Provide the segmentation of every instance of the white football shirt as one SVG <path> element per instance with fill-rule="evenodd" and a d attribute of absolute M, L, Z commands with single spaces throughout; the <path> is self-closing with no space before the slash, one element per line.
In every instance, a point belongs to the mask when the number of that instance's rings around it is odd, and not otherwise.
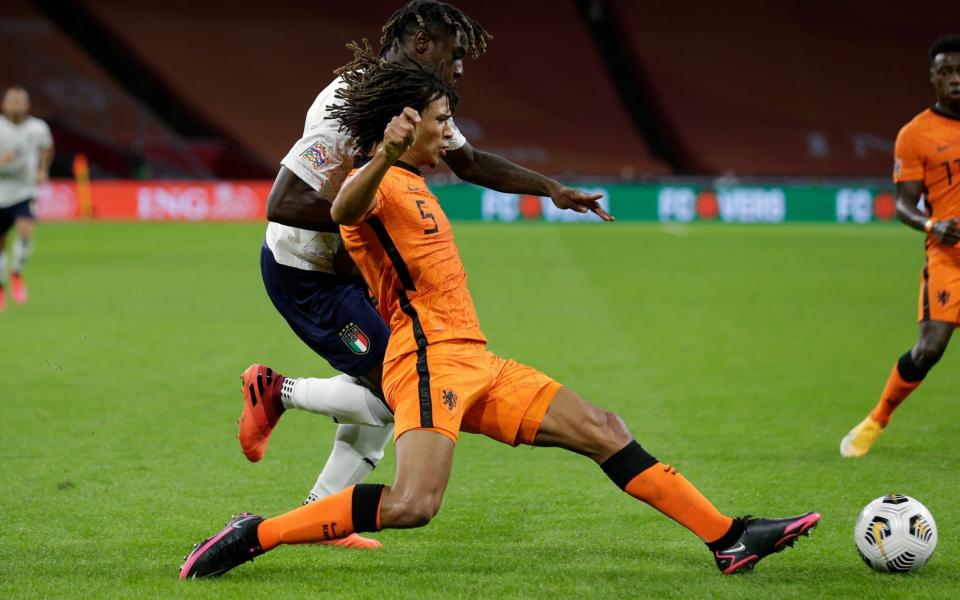
<path fill-rule="evenodd" d="M 35 197 L 37 192 L 37 173 L 39 165 L 40 149 L 51 148 L 53 141 L 49 128 L 43 120 L 30 116 L 18 125 L 11 122 L 4 116 L 0 115 L 0 208 L 8 207 Z"/>
<path fill-rule="evenodd" d="M 342 77 L 337 77 L 316 98 L 307 113 L 302 137 L 293 146 L 280 163 L 310 186 L 324 198 L 332 202 L 353 166 L 354 143 L 348 134 L 339 130 L 340 122 L 326 117 L 330 105 L 341 103 L 335 96 L 336 91 L 346 85 Z M 267 226 L 266 240 L 275 260 L 280 264 L 304 270 L 334 272 L 333 258 L 342 245 L 339 234 L 318 232 L 296 228 L 271 222 Z M 467 141 L 451 120 L 454 132 L 448 150 L 461 149 Z"/>

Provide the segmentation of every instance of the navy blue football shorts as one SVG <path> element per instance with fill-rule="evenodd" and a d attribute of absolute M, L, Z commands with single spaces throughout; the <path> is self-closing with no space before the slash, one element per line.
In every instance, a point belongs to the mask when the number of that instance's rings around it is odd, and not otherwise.
<path fill-rule="evenodd" d="M 0 236 L 4 235 L 11 229 L 18 218 L 24 217 L 34 219 L 35 217 L 33 209 L 34 200 L 30 198 L 16 204 L 6 207 L 0 209 Z"/>
<path fill-rule="evenodd" d="M 366 287 L 360 282 L 324 272 L 302 270 L 277 263 L 268 247 L 264 244 L 261 250 L 261 272 L 267 293 L 276 308 L 298 337 L 335 369 L 358 378 L 383 363 L 390 330 L 372 304 Z"/>

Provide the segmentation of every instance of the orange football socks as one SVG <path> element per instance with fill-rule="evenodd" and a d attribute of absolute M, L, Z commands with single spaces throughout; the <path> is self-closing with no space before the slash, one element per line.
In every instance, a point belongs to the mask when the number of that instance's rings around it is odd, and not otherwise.
<path fill-rule="evenodd" d="M 899 362 L 893 367 L 878 403 L 870 414 L 871 418 L 886 428 L 893 413 L 903 400 L 914 390 L 919 386 L 923 379 L 919 379 L 915 381 L 905 381 L 900 372 Z"/>
<path fill-rule="evenodd" d="M 270 550 L 281 544 L 295 544 L 328 541 L 343 538 L 350 534 L 379 530 L 379 506 L 384 486 L 380 484 L 357 484 L 334 494 L 302 506 L 292 511 L 263 521 L 258 527 L 258 537 L 263 551 Z"/>
<path fill-rule="evenodd" d="M 634 440 L 601 464 L 601 468 L 616 485 L 635 498 L 645 502 L 692 531 L 707 543 L 717 541 L 731 531 L 733 520 L 718 511 L 696 488 L 673 468 L 660 462 L 648 453 Z"/>
<path fill-rule="evenodd" d="M 265 551 L 270 550 L 281 544 L 293 544 L 326 541 L 342 538 L 354 532 L 352 516 L 352 498 L 355 485 L 337 493 L 278 516 L 264 520 L 259 526 L 258 535 L 261 546 Z"/>
<path fill-rule="evenodd" d="M 672 467 L 659 462 L 634 477 L 627 485 L 624 490 L 633 497 L 645 502 L 698 535 L 705 542 L 711 542 L 720 538 L 730 530 L 733 520 L 719 512 L 695 487 Z"/>

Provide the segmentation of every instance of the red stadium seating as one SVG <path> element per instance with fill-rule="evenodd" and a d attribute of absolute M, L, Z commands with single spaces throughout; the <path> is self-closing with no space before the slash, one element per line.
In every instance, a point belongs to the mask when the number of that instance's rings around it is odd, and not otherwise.
<path fill-rule="evenodd" d="M 332 70 L 351 58 L 343 46 L 350 40 L 368 37 L 376 44 L 382 25 L 401 2 L 397 0 L 366 0 L 361 11 L 352 3 L 307 3 L 288 0 L 216 2 L 171 0 L 161 3 L 141 3 L 122 0 L 88 0 L 82 3 L 199 112 L 270 165 L 276 165 L 302 130 L 304 114 L 315 96 L 332 77 Z M 622 173 L 667 173 L 667 167 L 653 157 L 628 119 L 572 3 L 535 0 L 513 3 L 508 11 L 496 3 L 468 0 L 455 3 L 482 23 L 495 35 L 488 54 L 476 62 L 467 60 L 458 123 L 475 146 L 500 153 L 522 163 L 553 174 L 616 176 Z"/>
<path fill-rule="evenodd" d="M 26 85 L 31 95 L 32 112 L 48 121 L 53 129 L 59 150 L 65 154 L 80 148 L 90 155 L 102 175 L 127 176 L 129 152 L 135 144 L 164 148 L 171 158 L 168 162 L 158 161 L 159 175 L 174 174 L 201 177 L 210 175 L 205 166 L 190 158 L 191 152 L 171 130 L 133 98 L 66 36 L 36 10 L 28 0 L 5 0 L 0 10 L 0 87 L 16 84 Z"/>
<path fill-rule="evenodd" d="M 932 102 L 925 55 L 930 42 L 956 24 L 942 17 L 957 11 L 952 2 L 933 0 L 921 12 L 900 4 L 857 1 L 843 3 L 743 0 L 733 3 L 652 3 L 635 0 L 525 0 L 507 5 L 483 0 L 455 2 L 495 34 L 488 53 L 478 61 L 466 60 L 457 122 L 473 145 L 553 175 L 606 178 L 674 174 L 724 174 L 770 176 L 887 176 L 897 128 Z M 245 0 L 168 0 L 159 4 L 116 0 L 9 0 L 0 7 L 0 83 L 25 82 L 33 93 L 35 112 L 51 121 L 68 147 L 85 147 L 102 171 L 124 174 L 132 147 L 140 147 L 158 176 L 269 176 L 302 130 L 304 114 L 318 91 L 330 81 L 333 69 L 350 59 L 344 43 L 367 36 L 376 44 L 382 24 L 404 0 L 365 0 L 364 4 Z M 635 66 L 610 73 L 578 5 L 588 17 L 604 7 L 615 32 L 600 38 L 606 52 L 622 47 Z M 99 48 L 101 57 L 133 56 L 125 74 L 94 60 L 97 37 L 77 35 L 80 12 L 120 44 Z M 632 119 L 622 100 L 639 90 Z M 139 72 L 155 86 L 132 86 Z M 167 100 L 179 106 L 166 115 Z"/>
<path fill-rule="evenodd" d="M 927 49 L 935 38 L 957 27 L 957 19 L 944 21 L 946 15 L 960 16 L 956 2 L 937 1 L 920 9 L 904 3 L 864 2 L 769 2 L 757 0 L 728 3 L 650 3 L 633 0 L 609 0 L 635 59 L 651 83 L 657 103 L 680 145 L 699 167 L 706 172 L 763 175 L 884 176 L 892 166 L 892 145 L 899 127 L 934 101 L 927 70 Z"/>

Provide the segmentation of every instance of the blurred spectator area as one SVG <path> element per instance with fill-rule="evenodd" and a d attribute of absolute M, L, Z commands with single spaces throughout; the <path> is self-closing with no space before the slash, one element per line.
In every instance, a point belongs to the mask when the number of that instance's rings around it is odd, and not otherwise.
<path fill-rule="evenodd" d="M 69 175 L 69 160 L 62 159 L 79 150 L 86 152 L 92 162 L 95 176 L 127 176 L 144 151 L 163 148 L 163 155 L 153 158 L 158 175 L 187 173 L 191 176 L 209 176 L 208 170 L 195 159 L 171 130 L 131 96 L 84 52 L 26 0 L 5 0 L 0 11 L 0 82 L 4 88 L 13 84 L 23 84 L 31 94 L 32 112 L 46 120 L 52 128 L 60 160 L 56 166 L 61 175 Z"/>
<path fill-rule="evenodd" d="M 883 176 L 888 174 L 896 129 L 932 101 L 925 54 L 931 42 L 960 20 L 943 18 L 960 10 L 941 0 L 919 12 L 897 3 L 741 0 L 733 3 L 657 2 L 642 0 L 525 0 L 507 4 L 480 0 L 453 2 L 495 34 L 485 57 L 466 60 L 457 123 L 473 145 L 555 176 L 635 179 L 658 175 Z M 23 83 L 32 93 L 34 113 L 52 123 L 60 153 L 83 149 L 90 157 L 95 176 L 220 177 L 248 178 L 273 177 L 282 157 L 302 131 L 306 110 L 337 67 L 350 59 L 345 43 L 366 36 L 377 47 L 382 25 L 404 0 L 365 0 L 361 3 L 306 3 L 289 0 L 165 0 L 7 0 L 0 5 L 0 84 Z"/>
<path fill-rule="evenodd" d="M 149 69 L 171 85 L 196 112 L 255 154 L 264 163 L 276 165 L 302 131 L 305 112 L 316 95 L 332 78 L 332 71 L 352 58 L 344 44 L 367 37 L 377 48 L 382 25 L 403 2 L 396 0 L 364 0 L 361 10 L 356 3 L 304 3 L 289 0 L 214 2 L 178 0 L 150 4 L 117 0 L 86 0 L 83 4 L 145 62 Z M 525 0 L 504 11 L 499 3 L 461 2 L 462 7 L 495 35 L 487 55 L 477 61 L 467 60 L 461 89 L 462 103 L 456 120 L 472 144 L 553 174 L 618 176 L 622 171 L 664 173 L 669 169 L 651 155 L 642 138 L 634 131 L 572 2 Z"/>
<path fill-rule="evenodd" d="M 683 170 L 718 174 L 858 176 L 886 175 L 892 167 L 893 142 L 900 127 L 933 102 L 926 52 L 936 37 L 960 31 L 960 5 L 955 1 L 933 0 L 919 8 L 902 3 L 869 1 L 741 0 L 720 3 L 680 1 L 659 3 L 631 0 L 610 0 L 594 4 L 605 5 L 636 65 L 638 73 L 649 84 L 651 108 L 656 111 L 684 160 Z"/>

